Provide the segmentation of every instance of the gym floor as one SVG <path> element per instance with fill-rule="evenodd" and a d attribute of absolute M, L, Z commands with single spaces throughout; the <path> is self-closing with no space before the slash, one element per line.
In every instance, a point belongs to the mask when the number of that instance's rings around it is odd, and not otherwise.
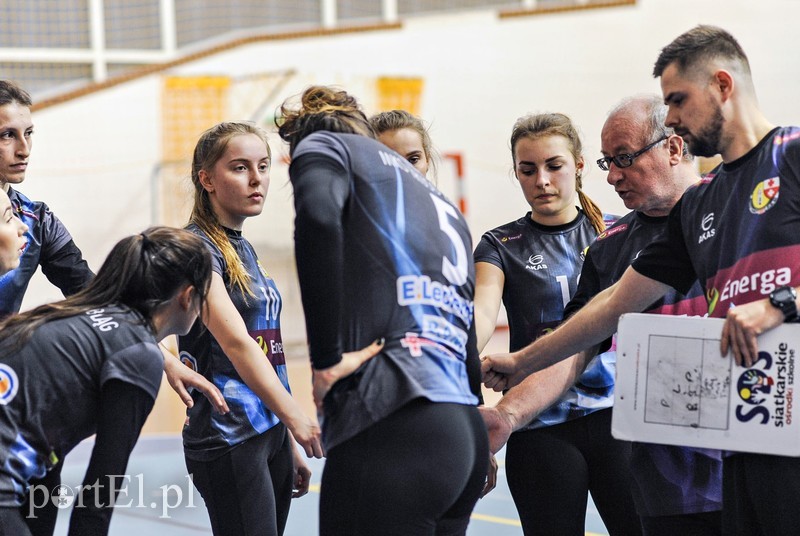
<path fill-rule="evenodd" d="M 112 520 L 110 534 L 116 536 L 168 535 L 173 536 L 191 536 L 212 534 L 202 499 L 187 479 L 180 436 L 147 436 L 141 438 L 133 452 L 127 471 L 130 479 L 121 483 L 120 488 L 127 486 L 127 491 L 120 495 Z M 509 536 L 522 534 L 516 511 L 505 480 L 504 463 L 504 451 L 500 450 L 497 457 L 500 465 L 499 480 L 496 489 L 477 503 L 467 532 L 468 536 Z M 318 533 L 318 513 L 319 484 L 325 460 L 309 460 L 313 474 L 311 490 L 307 495 L 293 501 L 285 536 L 310 536 Z M 62 483 L 73 489 L 81 483 L 93 444 L 92 440 L 87 440 L 76 448 L 67 458 L 62 474 Z M 586 536 L 604 535 L 608 534 L 591 500 L 587 506 Z M 69 509 L 65 508 L 60 513 L 55 534 L 61 536 L 67 533 Z"/>

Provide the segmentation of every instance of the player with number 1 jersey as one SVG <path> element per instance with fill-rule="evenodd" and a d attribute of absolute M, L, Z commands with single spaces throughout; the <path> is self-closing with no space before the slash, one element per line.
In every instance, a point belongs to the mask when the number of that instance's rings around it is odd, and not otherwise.
<path fill-rule="evenodd" d="M 640 534 L 640 522 L 634 511 L 629 482 L 629 446 L 610 435 L 611 407 L 613 403 L 615 355 L 604 353 L 579 366 L 558 366 L 506 393 L 494 408 L 483 409 L 490 431 L 491 447 L 494 452 L 506 442 L 506 478 L 526 535 L 583 534 L 588 493 L 590 493 L 610 534 Z M 576 290 L 586 250 L 610 219 L 581 191 L 585 163 L 579 133 L 569 117 L 556 112 L 521 116 L 512 128 L 511 145 L 515 176 L 531 210 L 523 217 L 485 233 L 475 253 L 477 278 L 476 321 L 478 348 L 483 349 L 494 332 L 501 301 L 507 312 L 512 353 L 558 327 L 564 316 L 564 308 Z M 542 398 L 563 381 L 561 392 L 553 394 L 549 408 Z"/>

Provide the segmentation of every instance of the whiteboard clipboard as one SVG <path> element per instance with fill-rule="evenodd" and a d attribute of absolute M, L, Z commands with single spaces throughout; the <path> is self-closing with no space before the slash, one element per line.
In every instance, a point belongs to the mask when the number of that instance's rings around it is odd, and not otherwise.
<path fill-rule="evenodd" d="M 794 391 L 797 354 L 800 349 L 800 324 L 785 324 L 760 336 L 758 340 L 759 358 L 752 368 L 738 367 L 731 357 L 722 358 L 719 349 L 723 319 L 642 314 L 626 314 L 621 317 L 618 328 L 615 400 L 612 421 L 612 435 L 618 439 L 686 446 L 800 457 L 800 412 L 795 416 Z"/>

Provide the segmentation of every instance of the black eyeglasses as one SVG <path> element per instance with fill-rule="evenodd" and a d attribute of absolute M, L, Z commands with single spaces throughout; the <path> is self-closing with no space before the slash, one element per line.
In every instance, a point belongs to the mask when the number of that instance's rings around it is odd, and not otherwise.
<path fill-rule="evenodd" d="M 632 165 L 635 159 L 655 146 L 665 140 L 669 138 L 669 134 L 660 139 L 651 143 L 645 147 L 631 154 L 627 153 L 613 156 L 600 158 L 596 162 L 600 169 L 606 171 L 610 170 L 610 163 L 612 162 L 619 168 L 626 168 Z"/>

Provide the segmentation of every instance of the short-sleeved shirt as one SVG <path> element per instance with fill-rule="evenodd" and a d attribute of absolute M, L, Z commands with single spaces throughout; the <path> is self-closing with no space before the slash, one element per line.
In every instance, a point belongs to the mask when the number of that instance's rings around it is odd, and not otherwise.
<path fill-rule="evenodd" d="M 563 319 L 565 306 L 576 289 L 586 249 L 594 240 L 597 234 L 589 219 L 581 211 L 575 220 L 567 224 L 555 226 L 540 225 L 532 220 L 530 211 L 525 216 L 485 233 L 475 251 L 475 262 L 488 262 L 504 272 L 503 303 L 507 312 L 510 339 L 509 350 L 515 351 L 526 346 L 539 337 L 553 330 Z M 573 386 L 552 406 L 519 431 L 562 423 L 612 406 L 615 367 L 614 354 L 595 356 Z"/>
<path fill-rule="evenodd" d="M 644 250 L 632 266 L 641 274 L 684 291 L 698 278 L 705 292 L 709 317 L 725 317 L 730 307 L 765 298 L 779 285 L 800 285 L 800 233 L 794 231 L 800 228 L 800 127 L 777 127 L 746 154 L 733 162 L 721 164 L 700 183 L 686 192 L 670 214 L 668 236 Z"/>
<path fill-rule="evenodd" d="M 382 352 L 352 375 L 334 385 L 324 402 L 323 439 L 328 450 L 362 431 L 415 398 L 474 406 L 478 400 L 472 389 L 467 369 L 477 372 L 479 365 L 472 324 L 474 313 L 474 271 L 471 236 L 463 216 L 452 203 L 403 158 L 376 141 L 365 136 L 316 132 L 300 142 L 294 150 L 290 175 L 295 194 L 297 262 L 312 361 L 317 368 L 328 366 L 344 352 L 357 350 L 382 337 L 387 340 Z M 308 173 L 327 165 L 325 178 L 309 180 Z M 320 164 L 304 168 L 309 161 Z"/>
<path fill-rule="evenodd" d="M 187 410 L 187 422 L 182 431 L 186 456 L 197 461 L 208 461 L 226 453 L 234 446 L 271 428 L 280 422 L 278 418 L 243 381 L 213 335 L 198 320 L 189 333 L 179 338 L 180 361 L 203 375 L 222 391 L 230 410 L 226 415 L 217 414 L 205 396 L 198 392 L 193 392 L 194 406 Z M 282 384 L 289 392 L 289 385 L 280 327 L 281 296 L 274 282 L 260 262 L 252 246 L 239 231 L 225 229 L 226 235 L 249 277 L 249 294 L 233 286 L 227 274 L 227 264 L 220 251 L 200 228 L 193 224 L 186 228 L 200 236 L 211 253 L 213 271 L 222 277 L 231 300 L 244 321 L 248 334 L 259 344 L 267 360 L 272 364 Z"/>
<path fill-rule="evenodd" d="M 633 482 L 632 491 L 638 513 L 643 516 L 664 516 L 721 510 L 722 505 L 722 456 L 721 451 L 633 442 L 631 456 Z M 667 233 L 668 217 L 651 217 L 633 210 L 598 237 L 597 241 L 589 247 L 576 294 L 568 306 L 568 314 L 572 314 L 600 292 L 617 282 L 631 263 L 647 245 L 664 237 Z M 695 283 L 685 296 L 673 290 L 647 308 L 646 313 L 657 314 L 701 316 L 706 314 L 705 300 L 699 284 Z"/>
<path fill-rule="evenodd" d="M 139 314 L 121 306 L 110 305 L 73 316 L 48 322 L 37 328 L 30 339 L 20 349 L 14 348 L 13 341 L 5 341 L 0 349 L 0 506 L 18 506 L 24 501 L 27 484 L 32 478 L 40 478 L 82 440 L 95 433 L 101 388 L 110 380 L 119 380 L 139 387 L 155 400 L 160 385 L 163 368 L 163 358 L 152 333 Z"/>
<path fill-rule="evenodd" d="M 79 251 L 64 264 L 51 265 L 50 259 L 73 240 L 61 221 L 50 210 L 46 204 L 36 201 L 32 201 L 16 190 L 9 187 L 8 194 L 16 215 L 29 227 L 26 236 L 28 244 L 20 260 L 20 265 L 0 277 L 0 318 L 19 311 L 26 289 L 38 266 L 41 265 L 45 274 L 51 282 L 60 288 L 65 295 L 70 295 L 83 288 L 94 275 L 80 255 Z"/>

